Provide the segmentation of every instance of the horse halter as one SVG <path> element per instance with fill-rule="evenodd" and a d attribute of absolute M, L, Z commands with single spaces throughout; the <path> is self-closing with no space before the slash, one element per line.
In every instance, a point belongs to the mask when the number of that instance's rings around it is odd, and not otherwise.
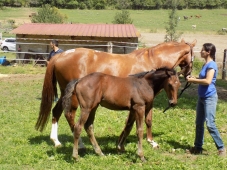
<path fill-rule="evenodd" d="M 190 49 L 191 56 L 191 60 L 190 64 L 192 65 L 191 71 L 189 75 L 191 75 L 191 73 L 193 69 L 194 56 L 193 53 L 194 55 L 191 45 L 188 43 L 185 44 L 189 45 Z M 187 82 L 184 87 L 181 91 L 179 95 L 178 94 L 178 98 L 180 98 L 184 91 L 189 87 L 190 87 L 191 83 L 189 83 Z M 163 113 L 164 113 L 173 106 L 169 105 L 166 109 L 164 109 Z M 185 66 L 184 65 L 183 69 L 189 65 L 189 64 Z"/>
<path fill-rule="evenodd" d="M 190 74 L 189 74 L 191 77 L 191 73 L 193 69 L 194 56 L 193 53 L 194 55 L 191 45 L 189 43 L 185 43 L 190 46 L 191 57 L 191 61 L 190 64 L 192 65 Z M 178 94 L 178 98 L 180 98 L 184 91 L 189 87 L 190 87 L 191 83 L 187 82 L 184 87 L 181 91 L 179 95 Z"/>

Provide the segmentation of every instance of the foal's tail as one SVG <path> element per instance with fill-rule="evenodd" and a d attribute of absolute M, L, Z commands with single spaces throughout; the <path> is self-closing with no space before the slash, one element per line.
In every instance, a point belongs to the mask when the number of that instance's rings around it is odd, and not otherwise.
<path fill-rule="evenodd" d="M 49 119 L 49 118 L 51 111 L 52 105 L 54 98 L 57 86 L 56 87 L 57 83 L 56 78 L 54 73 L 55 63 L 55 62 L 58 57 L 56 56 L 54 57 L 53 57 L 47 66 L 43 85 L 42 96 L 40 107 L 39 116 L 36 123 L 35 128 L 36 130 L 43 131 Z"/>
<path fill-rule="evenodd" d="M 65 113 L 69 112 L 71 108 L 72 96 L 72 94 L 77 83 L 78 83 L 78 79 L 77 79 L 70 81 L 67 85 L 65 91 L 64 95 L 65 94 L 62 100 L 62 105 L 65 111 Z"/>

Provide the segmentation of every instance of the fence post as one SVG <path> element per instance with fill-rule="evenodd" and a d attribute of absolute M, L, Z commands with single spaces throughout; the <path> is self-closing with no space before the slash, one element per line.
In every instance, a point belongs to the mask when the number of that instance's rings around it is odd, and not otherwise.
<path fill-rule="evenodd" d="M 111 41 L 110 41 L 107 43 L 108 47 L 108 53 L 112 53 L 113 51 L 113 45 Z"/>
<path fill-rule="evenodd" d="M 227 49 L 224 50 L 223 63 L 222 75 L 222 79 L 225 80 L 226 78 L 226 57 Z"/>

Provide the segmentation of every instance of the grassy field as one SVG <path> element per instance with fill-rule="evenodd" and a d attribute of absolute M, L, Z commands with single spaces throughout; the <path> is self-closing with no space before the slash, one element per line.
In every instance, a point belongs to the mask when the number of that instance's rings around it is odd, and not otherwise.
<path fill-rule="evenodd" d="M 87 149 L 86 154 L 81 156 L 79 162 L 74 162 L 71 156 L 72 155 L 73 139 L 69 128 L 64 116 L 60 119 L 59 130 L 59 140 L 62 142 L 63 146 L 59 148 L 55 148 L 49 138 L 51 124 L 50 120 L 47 127 L 43 133 L 37 132 L 34 127 L 38 115 L 43 79 L 45 68 L 39 68 L 39 73 L 35 72 L 33 67 L 29 65 L 25 67 L 14 67 L 14 73 L 23 73 L 27 75 L 16 75 L 6 78 L 0 78 L 1 95 L 0 100 L 0 122 L 1 126 L 0 135 L 0 169 L 9 170 L 13 169 L 18 170 L 25 169 L 29 170 L 58 169 L 110 169 L 120 169 L 124 170 L 139 169 L 155 169 L 159 170 L 168 169 L 181 169 L 190 170 L 195 169 L 222 170 L 226 169 L 226 158 L 221 158 L 217 156 L 217 151 L 213 142 L 206 130 L 204 148 L 208 151 L 208 155 L 187 155 L 184 150 L 193 145 L 195 124 L 194 126 L 196 97 L 186 93 L 179 99 L 178 104 L 174 109 L 170 109 L 164 115 L 163 111 L 167 105 L 167 102 L 165 93 L 159 94 L 155 100 L 155 104 L 153 119 L 153 132 L 154 140 L 159 143 L 160 149 L 154 149 L 146 142 L 144 133 L 143 146 L 147 162 L 143 163 L 136 157 L 137 145 L 137 139 L 135 133 L 135 125 L 126 143 L 126 152 L 119 156 L 115 148 L 115 143 L 124 125 L 125 120 L 127 116 L 127 112 L 123 111 L 112 111 L 99 107 L 95 122 L 95 134 L 103 152 L 107 156 L 101 157 L 96 155 L 84 131 L 83 130 L 82 136 Z M 227 138 L 227 116 L 226 104 L 227 100 L 226 98 L 218 102 L 216 123 L 226 144 Z M 222 81 L 219 86 L 225 86 Z M 196 88 L 195 86 L 190 88 Z"/>
<path fill-rule="evenodd" d="M 179 31 L 183 31 L 185 33 L 191 32 L 196 33 L 217 33 L 217 31 L 222 29 L 223 27 L 227 27 L 227 13 L 226 9 L 215 9 L 213 10 L 179 10 L 178 13 L 180 20 L 178 28 Z M 133 23 L 139 31 L 146 32 L 165 32 L 165 28 L 168 18 L 169 10 L 139 10 L 141 11 L 134 10 L 130 10 L 130 15 L 133 20 Z M 72 10 L 60 9 L 60 12 L 68 16 L 68 23 L 112 23 L 115 14 L 120 11 L 114 10 Z M 30 21 L 29 14 L 38 10 L 35 8 L 7 8 L 0 11 L 0 20 L 2 23 L 2 25 L 6 24 L 9 19 L 12 19 L 16 21 L 16 26 Z M 183 20 L 183 16 L 188 16 L 188 17 L 192 16 L 192 18 L 187 20 Z M 196 29 L 192 29 L 192 25 L 197 25 Z M 194 16 L 196 15 L 202 16 L 199 19 Z"/>
<path fill-rule="evenodd" d="M 204 149 L 208 150 L 208 155 L 187 155 L 184 150 L 193 145 L 195 125 L 194 126 L 195 114 L 195 110 L 197 97 L 190 92 L 198 87 L 194 86 L 190 87 L 191 91 L 186 91 L 178 101 L 178 105 L 173 109 L 168 110 L 165 114 L 162 113 L 167 105 L 167 100 L 164 92 L 158 95 L 154 103 L 153 126 L 153 132 L 154 140 L 159 143 L 160 149 L 154 149 L 146 142 L 144 133 L 143 147 L 147 161 L 143 164 L 136 155 L 137 147 L 137 140 L 135 132 L 135 125 L 126 143 L 126 152 L 120 155 L 116 152 L 115 144 L 124 126 L 127 115 L 127 111 L 111 111 L 100 107 L 97 112 L 95 123 L 95 134 L 103 152 L 107 156 L 101 157 L 96 155 L 84 131 L 83 130 L 82 137 L 87 148 L 86 154 L 80 156 L 80 160 L 76 163 L 72 158 L 73 138 L 67 122 L 62 114 L 59 124 L 59 140 L 62 142 L 63 146 L 59 148 L 55 148 L 49 138 L 51 126 L 51 119 L 43 133 L 37 132 L 34 127 L 38 116 L 43 80 L 46 67 L 34 67 L 31 65 L 21 65 L 17 67 L 6 67 L 0 66 L 0 74 L 18 74 L 7 77 L 0 77 L 0 85 L 1 89 L 0 102 L 0 166 L 0 170 L 19 170 L 23 169 L 30 170 L 51 170 L 88 169 L 97 170 L 104 169 L 109 170 L 116 169 L 127 170 L 140 169 L 169 170 L 192 170 L 196 169 L 217 170 L 223 170 L 227 169 L 226 162 L 227 158 L 221 158 L 217 156 L 217 151 L 211 137 L 206 130 L 205 135 Z M 227 14 L 226 10 L 186 10 L 178 11 L 181 18 L 179 28 L 185 32 L 201 32 L 205 34 L 215 33 L 223 27 L 227 27 Z M 164 10 L 158 11 L 130 11 L 132 17 L 135 25 L 139 30 L 150 32 L 162 32 L 168 17 L 168 11 Z M 79 23 L 111 23 L 116 12 L 113 10 L 95 11 L 67 10 L 59 10 L 68 15 L 68 22 Z M 29 21 L 28 15 L 32 12 L 36 12 L 36 9 L 22 8 L 7 8 L 7 10 L 0 10 L 0 22 L 6 23 L 8 19 L 15 19 L 17 24 Z M 227 146 L 227 111 L 226 106 L 227 98 L 225 96 L 219 99 L 216 118 L 216 124 L 220 132 L 226 146 Z M 226 81 L 218 79 L 217 84 L 221 89 L 227 90 Z M 183 15 L 189 16 L 193 15 L 202 15 L 200 19 L 193 18 L 189 20 L 183 20 Z M 6 56 L 10 59 L 15 58 L 14 54 L 1 52 L 0 56 Z M 191 30 L 191 24 L 197 24 L 197 30 Z"/>

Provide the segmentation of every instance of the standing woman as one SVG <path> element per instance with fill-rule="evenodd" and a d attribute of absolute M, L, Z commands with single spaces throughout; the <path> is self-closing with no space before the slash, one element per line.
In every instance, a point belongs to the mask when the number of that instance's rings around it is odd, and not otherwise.
<path fill-rule="evenodd" d="M 214 45 L 210 43 L 204 43 L 201 52 L 201 57 L 205 59 L 205 63 L 202 68 L 199 75 L 199 78 L 192 77 L 190 76 L 187 77 L 187 81 L 190 83 L 194 83 L 199 84 L 198 89 L 198 95 L 199 95 L 197 103 L 196 114 L 196 122 L 195 120 L 196 125 L 194 145 L 195 146 L 185 152 L 187 152 L 193 154 L 201 154 L 203 149 L 202 150 L 202 146 L 204 141 L 204 122 L 206 122 L 206 125 L 210 135 L 211 135 L 218 150 L 218 155 L 221 156 L 226 156 L 226 150 L 225 148 L 219 132 L 215 124 L 216 107 L 218 98 L 216 89 L 215 85 L 218 72 L 218 70 L 217 65 L 215 61 L 215 57 L 216 49 Z"/>

